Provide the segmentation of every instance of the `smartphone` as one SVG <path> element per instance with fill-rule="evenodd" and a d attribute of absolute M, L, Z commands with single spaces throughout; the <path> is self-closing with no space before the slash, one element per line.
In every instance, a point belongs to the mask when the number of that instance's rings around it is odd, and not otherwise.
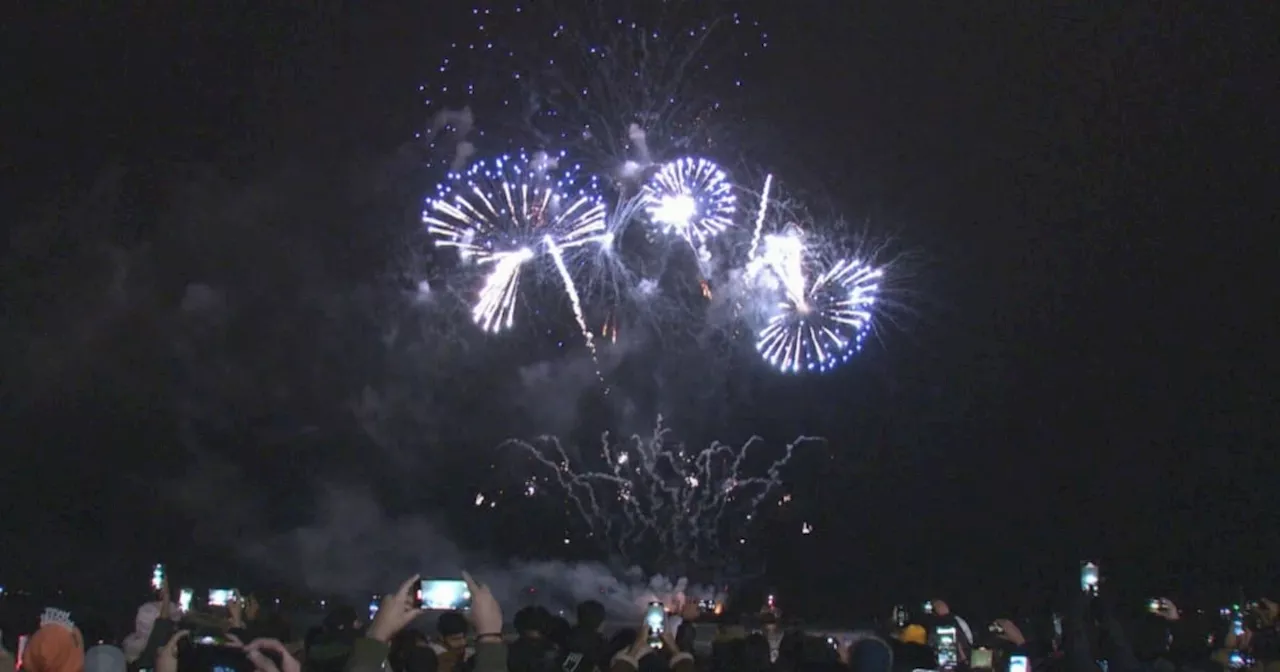
<path fill-rule="evenodd" d="M 153 572 L 151 580 L 152 589 L 158 591 L 162 589 L 165 579 L 165 569 L 163 564 L 158 563 L 153 566 Z"/>
<path fill-rule="evenodd" d="M 377 595 L 372 597 L 368 607 L 369 611 L 369 619 L 371 623 L 378 611 L 380 606 L 380 602 Z"/>
<path fill-rule="evenodd" d="M 191 588 L 181 588 L 179 596 L 179 607 L 184 612 L 190 611 L 192 601 L 194 592 Z"/>
<path fill-rule="evenodd" d="M 649 646 L 660 647 L 665 627 L 665 609 L 662 602 L 649 602 L 645 616 L 645 622 L 649 632 Z"/>
<path fill-rule="evenodd" d="M 1228 661 L 1228 669 L 1244 669 L 1252 666 L 1253 662 L 1250 657 L 1239 651 L 1233 651 L 1229 654 Z"/>
<path fill-rule="evenodd" d="M 471 595 L 466 582 L 460 579 L 424 579 L 420 581 L 419 596 L 421 608 L 432 610 L 469 610 L 471 605 Z"/>
<path fill-rule="evenodd" d="M 1008 672 L 1030 672 L 1030 666 L 1028 657 L 1024 655 L 1012 655 L 1009 657 L 1008 668 Z"/>
<path fill-rule="evenodd" d="M 1098 565 L 1093 562 L 1086 562 L 1081 565 L 1080 581 L 1082 591 L 1095 594 L 1097 593 L 1100 575 Z"/>
<path fill-rule="evenodd" d="M 231 642 L 227 638 L 224 633 L 216 631 L 209 631 L 201 630 L 191 634 L 190 639 L 193 644 L 200 646 L 226 646 Z"/>
<path fill-rule="evenodd" d="M 1243 623 L 1243 617 L 1237 614 L 1233 619 L 1231 623 L 1232 632 L 1234 636 L 1239 637 L 1243 635 L 1245 631 Z"/>
<path fill-rule="evenodd" d="M 926 601 L 922 606 L 923 613 L 929 615 L 933 614 L 933 605 L 932 601 Z"/>
<path fill-rule="evenodd" d="M 828 646 L 832 648 L 838 650 L 839 646 L 839 642 L 836 638 L 832 636 L 828 636 L 826 639 Z"/>
<path fill-rule="evenodd" d="M 215 607 L 225 607 L 231 602 L 237 599 L 238 594 L 235 589 L 211 589 L 208 594 L 208 605 Z"/>
<path fill-rule="evenodd" d="M 1053 630 L 1056 637 L 1061 638 L 1063 634 L 1062 616 L 1057 613 L 1053 613 Z"/>
<path fill-rule="evenodd" d="M 895 626 L 900 628 L 906 626 L 908 616 L 906 607 L 903 605 L 895 605 L 893 612 L 893 621 Z"/>
<path fill-rule="evenodd" d="M 952 626 L 937 626 L 935 630 L 937 661 L 940 670 L 951 670 L 957 668 L 959 661 L 959 653 L 956 635 L 956 628 Z"/>
<path fill-rule="evenodd" d="M 977 648 L 972 651 L 971 658 L 971 663 L 970 667 L 974 669 L 991 669 L 993 665 L 993 653 L 991 649 L 985 648 Z"/>
<path fill-rule="evenodd" d="M 567 655 L 561 666 L 562 672 L 576 672 L 582 663 L 584 656 L 582 653 L 574 652 Z"/>

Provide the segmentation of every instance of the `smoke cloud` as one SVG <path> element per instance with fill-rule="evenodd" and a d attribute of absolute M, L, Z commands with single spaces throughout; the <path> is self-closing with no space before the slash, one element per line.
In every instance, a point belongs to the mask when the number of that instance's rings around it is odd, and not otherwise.
<path fill-rule="evenodd" d="M 389 516 L 369 489 L 330 487 L 323 488 L 316 508 L 317 518 L 307 525 L 242 547 L 243 559 L 261 569 L 312 593 L 358 597 L 394 590 L 408 575 L 421 574 L 425 577 L 457 577 L 464 568 L 490 586 L 508 614 L 527 604 L 540 604 L 552 610 L 571 611 L 577 603 L 590 599 L 601 601 L 613 618 L 629 619 L 638 617 L 647 603 L 656 600 L 675 607 L 688 600 L 715 598 L 712 587 L 690 586 L 686 580 L 661 576 L 645 577 L 637 568 L 618 573 L 601 563 L 569 563 L 557 561 L 499 562 L 481 553 L 463 549 L 448 536 L 442 520 L 420 514 Z"/>

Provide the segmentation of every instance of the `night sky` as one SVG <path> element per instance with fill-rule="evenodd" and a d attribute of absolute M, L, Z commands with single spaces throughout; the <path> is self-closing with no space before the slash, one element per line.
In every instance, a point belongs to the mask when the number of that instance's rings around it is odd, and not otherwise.
<path fill-rule="evenodd" d="M 725 358 L 697 395 L 677 375 L 647 389 L 641 408 L 691 407 L 690 442 L 825 435 L 829 445 L 799 458 L 789 480 L 795 508 L 770 520 L 756 537 L 769 571 L 751 585 L 776 587 L 793 611 L 831 615 L 881 610 L 894 601 L 940 595 L 976 610 L 1042 604 L 1082 558 L 1097 558 L 1123 591 L 1212 597 L 1268 588 L 1277 542 L 1276 313 L 1277 206 L 1274 9 L 1253 2 L 1187 10 L 1141 3 L 1106 9 L 904 3 L 878 5 L 817 1 L 737 5 L 770 28 L 770 49 L 751 60 L 749 146 L 758 163 L 905 252 L 895 312 L 855 362 L 825 377 L 781 377 L 747 358 Z M 446 368 L 422 362 L 411 346 L 383 347 L 389 325 L 414 320 L 384 296 L 429 254 L 411 231 L 435 181 L 415 138 L 433 114 L 418 90 L 448 43 L 470 26 L 465 8 L 439 13 L 427 2 L 387 2 L 372 10 L 325 2 L 322 10 L 266 9 L 262 3 L 114 10 L 29 5 L 3 29 L 3 181 L 9 239 L 3 263 L 3 525 L 0 584 L 92 586 L 145 574 L 156 557 L 211 582 L 223 572 L 247 583 L 269 573 L 235 549 L 310 522 L 322 492 L 336 482 L 368 494 L 388 517 L 429 517 L 464 547 L 500 556 L 592 558 L 546 541 L 548 503 L 520 503 L 483 516 L 470 503 L 501 438 L 550 431 L 513 388 L 533 351 L 554 375 L 557 359 L 581 360 L 535 338 L 493 346 L 474 333 Z M 373 445 L 348 410 L 365 385 L 401 385 L 431 417 L 395 417 L 396 445 Z M 231 327 L 213 336 L 175 318 L 190 282 L 210 283 L 230 295 Z M 603 423 L 586 391 L 576 400 L 581 441 Z M 421 327 L 427 341 L 458 326 Z"/>

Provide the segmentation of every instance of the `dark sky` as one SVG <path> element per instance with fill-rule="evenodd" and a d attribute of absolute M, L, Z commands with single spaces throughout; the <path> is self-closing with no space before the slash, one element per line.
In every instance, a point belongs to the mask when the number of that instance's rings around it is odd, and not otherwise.
<path fill-rule="evenodd" d="M 765 155 L 871 230 L 887 232 L 914 255 L 900 300 L 911 309 L 851 366 L 821 379 L 742 374 L 753 391 L 717 412 L 733 437 L 758 432 L 777 442 L 797 433 L 824 434 L 832 447 L 793 482 L 800 510 L 770 530 L 768 578 L 803 609 L 831 613 L 937 592 L 983 606 L 1020 595 L 1039 600 L 1083 557 L 1097 557 L 1136 594 L 1177 589 L 1199 594 L 1264 581 L 1276 552 L 1277 395 L 1276 226 L 1275 11 L 1258 2 L 1188 10 L 1140 3 L 1104 9 L 894 3 L 876 7 L 816 1 L 761 12 L 774 37 L 768 60 L 753 73 Z M 194 483 L 210 464 L 233 464 L 253 496 L 214 488 L 229 508 L 283 529 L 308 519 L 311 480 L 342 477 L 378 490 L 389 509 L 469 515 L 464 495 L 401 483 L 406 463 L 442 483 L 468 459 L 441 445 L 500 439 L 502 427 L 474 429 L 487 388 L 454 394 L 433 446 L 370 458 L 327 422 L 366 362 L 388 363 L 372 350 L 378 326 L 319 347 L 296 345 L 334 327 L 322 309 L 305 311 L 310 322 L 230 336 L 214 348 L 250 371 L 247 380 L 209 391 L 210 359 L 182 360 L 146 345 L 168 339 L 165 319 L 149 308 L 182 298 L 159 283 L 218 276 L 245 289 L 254 310 L 279 315 L 270 295 L 302 297 L 376 284 L 395 236 L 375 232 L 410 225 L 431 182 L 401 168 L 404 149 L 427 120 L 416 88 L 465 15 L 437 15 L 427 3 L 395 2 L 370 10 L 326 2 L 321 10 L 263 9 L 261 3 L 223 3 L 203 9 L 30 9 L 4 27 L 3 175 L 13 234 L 4 267 L 6 369 L 4 416 L 6 527 L 18 533 L 0 561 L 0 574 L 69 582 L 32 569 L 35 559 L 57 554 L 61 573 L 86 563 L 119 572 L 166 555 L 217 555 L 234 533 L 173 504 L 171 482 Z M 111 273 L 80 262 L 89 239 L 130 249 L 184 247 L 191 257 L 165 256 L 128 281 L 149 297 L 119 315 L 87 308 Z M 193 389 L 219 420 L 185 423 L 167 402 Z M 475 546 L 518 517 L 459 533 Z M 198 453 L 180 449 L 187 431 L 209 431 Z M 278 409 L 269 388 L 285 377 L 294 393 Z M 477 364 L 463 375 L 473 389 L 491 385 Z M 279 447 L 281 436 L 311 427 L 301 446 Z M 23 247 L 33 226 L 54 242 Z M 236 221 L 241 206 L 272 225 Z M 815 535 L 797 536 L 800 518 L 815 524 Z"/>

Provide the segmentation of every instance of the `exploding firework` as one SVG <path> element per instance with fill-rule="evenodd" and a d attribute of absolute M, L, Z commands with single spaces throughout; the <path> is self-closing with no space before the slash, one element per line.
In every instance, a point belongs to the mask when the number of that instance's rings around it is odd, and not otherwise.
<path fill-rule="evenodd" d="M 857 259 L 839 258 L 832 261 L 814 260 L 799 229 L 791 228 L 787 232 L 765 236 L 761 254 L 755 263 L 755 272 L 771 280 L 767 285 L 777 294 L 772 314 L 757 336 L 757 350 L 768 363 L 783 372 L 824 372 L 846 361 L 859 350 L 871 326 L 883 271 Z"/>
<path fill-rule="evenodd" d="M 738 447 L 716 442 L 701 451 L 692 451 L 674 442 L 660 416 L 649 437 L 634 436 L 628 441 L 614 444 L 606 432 L 601 441 L 602 468 L 593 471 L 570 457 L 570 452 L 554 437 L 545 437 L 533 443 L 515 440 L 507 443 L 525 450 L 552 474 L 546 481 L 558 485 L 554 496 L 563 496 L 587 528 L 594 542 L 632 562 L 659 566 L 686 565 L 711 569 L 742 550 L 760 506 L 765 503 L 787 504 L 791 497 L 782 493 L 782 470 L 799 446 L 818 439 L 799 437 L 759 470 L 751 458 L 765 443 L 756 436 Z M 538 491 L 536 476 L 527 480 L 524 495 L 533 497 Z M 476 496 L 477 507 L 487 500 L 481 495 Z"/>
<path fill-rule="evenodd" d="M 609 237 L 605 225 L 605 208 L 599 196 L 581 183 L 572 172 L 556 173 L 554 160 L 541 153 L 532 160 L 523 155 L 501 157 L 491 162 L 479 161 L 463 173 L 453 173 L 439 188 L 436 196 L 428 200 L 422 218 L 439 247 L 456 249 L 462 261 L 487 270 L 471 315 L 484 331 L 495 332 L 512 327 L 523 273 L 543 256 L 550 256 L 577 312 L 577 291 L 563 264 L 565 252 L 591 245 L 607 244 Z"/>
<path fill-rule="evenodd" d="M 731 226 L 736 212 L 736 196 L 725 172 L 713 162 L 702 158 L 683 157 L 662 165 L 644 186 L 643 192 L 648 216 L 656 224 L 686 240 L 696 249 L 700 249 L 704 242 L 723 232 Z"/>

